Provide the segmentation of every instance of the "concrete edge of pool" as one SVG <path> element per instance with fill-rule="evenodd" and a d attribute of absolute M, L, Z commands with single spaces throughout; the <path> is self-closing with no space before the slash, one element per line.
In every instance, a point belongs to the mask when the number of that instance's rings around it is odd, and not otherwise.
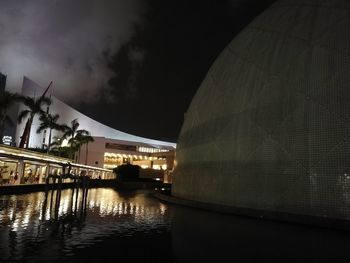
<path fill-rule="evenodd" d="M 265 220 L 269 220 L 278 221 L 286 223 L 298 224 L 311 226 L 341 230 L 345 230 L 350 231 L 350 221 L 333 218 L 310 216 L 308 215 L 294 214 L 282 212 L 244 208 L 214 204 L 201 202 L 175 197 L 171 195 L 166 194 L 159 192 L 154 192 L 153 196 L 158 199 L 172 204 L 185 206 L 223 214 L 227 214 L 231 215 L 248 217 L 260 219 Z"/>

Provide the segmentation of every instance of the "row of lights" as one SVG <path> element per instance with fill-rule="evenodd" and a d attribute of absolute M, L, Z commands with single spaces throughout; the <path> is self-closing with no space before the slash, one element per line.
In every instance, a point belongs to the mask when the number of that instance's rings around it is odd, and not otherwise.
<path fill-rule="evenodd" d="M 163 152 L 167 152 L 170 150 L 162 149 L 155 148 L 145 147 L 138 147 L 138 151 L 140 152 L 153 153 Z"/>
<path fill-rule="evenodd" d="M 159 158 L 157 157 L 151 157 L 139 155 L 137 156 L 138 155 L 133 155 L 119 154 L 109 153 L 105 153 L 105 158 L 129 158 L 145 160 L 156 160 Z"/>

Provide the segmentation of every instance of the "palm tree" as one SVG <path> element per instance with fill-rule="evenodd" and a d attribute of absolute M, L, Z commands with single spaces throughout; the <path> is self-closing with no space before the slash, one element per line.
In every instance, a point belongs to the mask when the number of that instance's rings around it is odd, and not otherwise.
<path fill-rule="evenodd" d="M 26 144 L 26 148 L 28 148 L 29 144 L 30 134 L 32 123 L 35 116 L 39 114 L 44 116 L 45 112 L 42 108 L 44 105 L 48 105 L 47 106 L 51 104 L 51 99 L 47 97 L 43 96 L 42 96 L 37 99 L 30 97 L 22 97 L 21 99 L 22 103 L 28 108 L 19 113 L 18 120 L 20 124 L 24 118 L 28 117 L 25 129 L 23 133 L 21 141 L 19 147 L 23 149 L 25 142 Z"/>
<path fill-rule="evenodd" d="M 71 121 L 71 126 L 64 125 L 64 132 L 62 138 L 65 139 L 70 138 L 68 139 L 68 143 L 74 142 L 73 141 L 73 140 L 76 135 L 76 134 L 89 135 L 89 132 L 86 130 L 82 129 L 78 129 L 80 125 L 78 121 L 78 119 L 75 119 Z"/>
<path fill-rule="evenodd" d="M 69 154 L 70 150 L 70 147 L 62 146 L 62 143 L 64 139 L 61 137 L 54 136 L 53 138 L 53 142 L 51 142 L 50 153 L 54 154 L 54 155 L 70 158 Z"/>
<path fill-rule="evenodd" d="M 12 120 L 8 114 L 8 110 L 14 103 L 19 101 L 20 96 L 16 93 L 12 93 L 7 91 L 4 91 L 0 92 L 0 144 L 2 143 L 2 139 L 5 126 L 5 124 L 13 125 L 13 121 Z"/>
<path fill-rule="evenodd" d="M 59 115 L 57 114 L 52 115 L 48 113 L 44 113 L 46 114 L 42 114 L 39 119 L 41 121 L 40 125 L 37 130 L 37 133 L 39 133 L 46 129 L 49 129 L 49 139 L 47 148 L 47 152 L 51 151 L 50 150 L 51 144 L 51 138 L 52 130 L 64 131 L 65 126 L 63 125 L 58 124 L 57 122 L 59 118 Z"/>
<path fill-rule="evenodd" d="M 69 144 L 71 149 L 74 154 L 74 160 L 76 156 L 75 155 L 76 153 L 79 149 L 80 148 L 79 143 L 79 137 L 84 136 L 82 135 L 89 136 L 90 136 L 90 133 L 86 130 L 82 129 L 78 129 L 80 124 L 79 123 L 77 119 L 75 119 L 71 121 L 71 126 L 64 125 L 64 132 L 62 138 L 65 139 L 69 138 L 68 140 L 68 144 Z"/>

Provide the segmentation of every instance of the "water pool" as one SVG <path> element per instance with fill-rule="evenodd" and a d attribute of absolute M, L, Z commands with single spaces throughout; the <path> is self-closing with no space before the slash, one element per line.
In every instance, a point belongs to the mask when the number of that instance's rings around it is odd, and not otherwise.
<path fill-rule="evenodd" d="M 89 189 L 85 205 L 81 201 L 81 194 L 72 198 L 72 190 L 63 190 L 59 208 L 55 210 L 55 194 L 51 201 L 50 194 L 45 205 L 45 193 L 41 192 L 19 195 L 0 196 L 0 262 L 116 262 L 120 260 L 127 262 L 256 262 L 262 261 L 277 262 L 337 262 L 341 260 L 350 260 L 349 250 L 350 246 L 350 232 L 333 230 L 232 216 L 213 213 L 200 210 L 167 204 L 153 198 L 148 191 L 136 191 L 122 192 L 107 188 Z"/>

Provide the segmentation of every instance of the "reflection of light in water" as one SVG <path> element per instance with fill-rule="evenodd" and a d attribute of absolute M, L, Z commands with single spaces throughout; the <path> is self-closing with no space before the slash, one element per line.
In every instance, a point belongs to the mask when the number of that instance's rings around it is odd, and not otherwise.
<path fill-rule="evenodd" d="M 165 214 L 166 210 L 166 206 L 164 204 L 160 203 L 160 212 L 163 216 Z"/>
<path fill-rule="evenodd" d="M 107 206 L 107 213 L 106 211 L 107 215 L 111 215 L 113 211 L 113 207 L 114 206 L 110 205 L 110 202 Z"/>
<path fill-rule="evenodd" d="M 22 227 L 26 227 L 28 226 L 31 214 L 31 211 L 28 209 L 26 209 L 26 213 L 24 217 L 21 225 Z"/>
<path fill-rule="evenodd" d="M 122 213 L 122 204 L 120 203 L 118 203 L 118 214 L 121 215 Z"/>
<path fill-rule="evenodd" d="M 45 216 L 45 220 L 50 220 L 51 216 L 49 212 L 50 211 L 47 211 Z"/>
<path fill-rule="evenodd" d="M 19 196 L 9 197 L 0 209 L 0 229 L 4 226 L 20 234 L 15 237 L 18 242 L 13 249 L 20 249 L 29 242 L 37 242 L 37 240 L 49 240 L 47 247 L 44 243 L 38 247 L 38 251 L 48 249 L 49 243 L 56 242 L 52 239 L 64 239 L 64 242 L 57 241 L 55 247 L 66 251 L 70 251 L 76 246 L 80 246 L 84 247 L 90 244 L 98 242 L 99 239 L 116 233 L 123 235 L 131 235 L 136 231 L 148 231 L 162 227 L 167 224 L 164 214 L 167 212 L 166 206 L 154 200 L 149 201 L 145 195 L 139 194 L 131 194 L 124 198 L 111 189 L 89 189 L 86 212 L 86 216 L 82 217 L 81 212 L 81 208 L 82 193 L 80 190 L 76 210 L 72 209 L 75 205 L 75 194 L 72 201 L 72 190 L 62 190 L 60 205 L 58 212 L 58 218 L 55 218 L 55 212 L 56 192 L 49 193 L 45 211 L 43 211 L 44 205 L 45 194 L 41 193 L 35 193 Z M 8 240 L 9 234 L 2 236 L 2 232 L 0 231 L 0 240 Z M 66 226 L 62 228 L 56 228 L 62 224 Z M 53 201 L 51 206 L 51 196 L 53 193 Z M 68 214 L 71 219 L 67 218 Z M 2 246 L 0 243 L 0 251 Z"/>
<path fill-rule="evenodd" d="M 13 223 L 11 227 L 13 229 L 11 230 L 17 232 L 19 227 L 19 222 L 20 224 L 19 219 L 16 219 Z"/>
<path fill-rule="evenodd" d="M 128 208 L 127 204 L 124 204 L 124 214 L 127 214 L 127 206 Z"/>
<path fill-rule="evenodd" d="M 130 205 L 130 214 L 134 214 L 134 210 L 135 206 L 133 202 L 131 202 Z"/>
<path fill-rule="evenodd" d="M 105 216 L 106 214 L 107 209 L 107 205 L 105 204 L 101 204 L 100 207 L 100 214 L 99 212 L 100 216 Z"/>
<path fill-rule="evenodd" d="M 143 202 L 138 202 L 137 197 L 136 200 L 128 198 L 127 201 L 121 198 L 119 199 L 115 199 L 115 196 L 110 196 L 110 192 L 96 197 L 101 201 L 92 200 L 88 200 L 88 202 L 92 208 L 99 207 L 102 212 L 106 215 L 113 214 L 117 206 L 118 210 L 121 215 L 128 214 L 136 209 L 142 214 L 148 209 L 146 204 Z M 17 207 L 22 215 L 34 213 L 39 212 L 37 213 L 41 214 L 40 210 L 43 205 L 44 197 L 42 194 L 38 195 L 31 195 L 23 204 L 23 200 L 21 200 L 21 206 Z M 60 204 L 60 208 L 59 213 L 64 214 L 72 204 L 71 201 L 71 193 L 68 189 L 62 192 Z M 14 205 L 5 213 L 12 216 L 15 211 L 18 201 L 14 200 Z M 79 209 L 81 203 L 82 195 L 80 191 L 77 204 Z M 54 192 L 52 206 L 54 207 L 56 203 L 56 192 Z M 50 206 L 50 199 L 51 195 L 50 193 L 47 203 L 47 210 Z M 94 192 L 94 196 L 96 196 L 96 189 L 90 189 L 90 191 Z M 76 202 L 73 200 L 73 204 Z M 135 200 L 137 204 L 135 206 Z"/>
<path fill-rule="evenodd" d="M 63 216 L 63 215 L 68 213 L 69 198 L 70 197 L 66 196 L 61 200 L 59 210 L 59 216 Z"/>
<path fill-rule="evenodd" d="M 13 220 L 14 220 L 15 212 L 14 208 L 11 208 L 9 212 L 10 216 L 10 219 Z"/>
<path fill-rule="evenodd" d="M 113 209 L 113 216 L 117 215 L 118 211 L 118 208 L 115 206 Z"/>
<path fill-rule="evenodd" d="M 42 218 L 43 216 L 43 203 L 41 207 L 40 207 L 38 211 L 39 211 L 39 218 Z"/>

